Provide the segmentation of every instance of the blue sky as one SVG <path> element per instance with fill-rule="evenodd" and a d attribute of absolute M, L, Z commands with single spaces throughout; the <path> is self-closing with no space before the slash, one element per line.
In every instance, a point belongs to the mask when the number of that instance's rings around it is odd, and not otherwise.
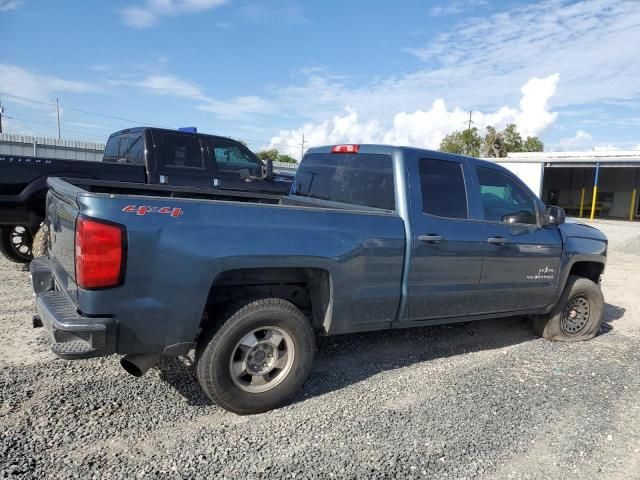
<path fill-rule="evenodd" d="M 0 99 L 5 108 L 5 131 L 55 136 L 55 109 L 49 100 L 59 97 L 62 108 L 62 136 L 103 142 L 111 131 L 134 124 L 114 117 L 171 127 L 196 126 L 202 131 L 246 139 L 254 150 L 274 146 L 298 155 L 304 132 L 305 146 L 345 141 L 408 144 L 435 148 L 444 134 L 463 127 L 470 109 L 477 127 L 517 122 L 522 133 L 540 135 L 548 150 L 629 149 L 640 148 L 640 1 L 605 0 L 521 2 L 480 0 L 423 2 L 412 0 L 399 2 L 274 0 L 262 2 L 243 0 L 141 0 L 98 2 L 0 0 Z"/>

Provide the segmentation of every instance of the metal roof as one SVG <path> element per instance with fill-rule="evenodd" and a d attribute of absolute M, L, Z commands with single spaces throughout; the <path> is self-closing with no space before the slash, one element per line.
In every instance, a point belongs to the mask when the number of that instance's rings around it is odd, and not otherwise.
<path fill-rule="evenodd" d="M 584 165 L 593 165 L 597 163 L 604 164 L 612 164 L 633 166 L 640 165 L 640 150 L 604 150 L 602 151 L 562 152 L 525 152 L 509 153 L 506 157 L 498 159 L 488 159 L 496 162 L 531 163 L 568 164 L 565 166 Z"/>

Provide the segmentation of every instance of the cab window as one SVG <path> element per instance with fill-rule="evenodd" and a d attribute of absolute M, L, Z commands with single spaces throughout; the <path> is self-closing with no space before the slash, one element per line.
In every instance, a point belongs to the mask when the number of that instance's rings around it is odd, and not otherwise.
<path fill-rule="evenodd" d="M 458 219 L 468 219 L 467 198 L 462 165 L 458 162 L 430 159 L 420 159 L 419 164 L 419 170 L 423 207 L 423 213 L 435 216 Z"/>
<path fill-rule="evenodd" d="M 121 135 L 117 135 L 115 136 L 111 136 L 106 144 L 103 156 L 103 162 L 117 162 L 119 147 L 120 139 Z"/>
<path fill-rule="evenodd" d="M 125 162 L 128 164 L 139 165 L 144 165 L 144 144 L 143 137 L 140 133 L 140 135 L 131 135 L 129 138 L 125 148 L 120 155 L 121 158 L 125 158 Z M 121 141 L 121 147 L 123 146 Z"/>
<path fill-rule="evenodd" d="M 375 154 L 348 154 L 312 153 L 305 156 L 299 168 L 292 186 L 292 193 L 296 195 L 349 204 L 388 210 L 395 210 L 395 196 L 392 160 L 389 155 Z"/>
<path fill-rule="evenodd" d="M 257 175 L 261 172 L 262 164 L 257 158 L 252 156 L 240 146 L 231 142 L 218 141 L 214 141 L 212 146 L 213 154 L 213 159 L 218 170 L 223 171 L 230 171 L 249 170 L 250 174 Z"/>
<path fill-rule="evenodd" d="M 536 209 L 533 199 L 517 181 L 506 174 L 490 168 L 477 167 L 477 171 L 485 220 L 496 222 L 508 222 L 508 217 L 517 218 L 515 223 L 528 224 L 537 224 Z"/>
<path fill-rule="evenodd" d="M 176 168 L 183 168 L 204 169 L 202 151 L 199 139 L 195 136 L 187 135 L 163 133 L 161 136 L 162 142 L 162 162 L 165 167 Z"/>

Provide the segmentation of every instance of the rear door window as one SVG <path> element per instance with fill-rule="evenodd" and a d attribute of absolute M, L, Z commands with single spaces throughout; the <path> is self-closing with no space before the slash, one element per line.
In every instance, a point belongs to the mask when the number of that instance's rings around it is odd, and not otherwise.
<path fill-rule="evenodd" d="M 419 173 L 420 177 L 423 207 L 423 212 L 435 216 L 459 219 L 468 219 L 467 197 L 462 166 L 459 162 L 430 159 L 420 159 L 419 164 Z"/>
<path fill-rule="evenodd" d="M 201 145 L 198 137 L 190 135 L 181 134 L 161 133 L 162 148 L 161 161 L 163 166 L 173 168 L 181 168 L 204 169 L 204 165 Z"/>
<path fill-rule="evenodd" d="M 292 194 L 354 205 L 390 210 L 395 210 L 395 195 L 392 162 L 390 155 L 374 154 L 347 154 L 314 153 L 306 155 L 297 172 L 292 189 Z"/>

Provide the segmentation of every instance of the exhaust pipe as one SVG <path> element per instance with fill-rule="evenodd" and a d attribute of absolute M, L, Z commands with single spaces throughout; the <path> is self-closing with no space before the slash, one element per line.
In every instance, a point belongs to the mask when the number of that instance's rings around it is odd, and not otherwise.
<path fill-rule="evenodd" d="M 133 354 L 125 355 L 120 361 L 121 365 L 125 371 L 136 377 L 142 377 L 148 370 L 151 367 L 159 361 L 161 354 L 154 353 L 152 354 Z"/>

